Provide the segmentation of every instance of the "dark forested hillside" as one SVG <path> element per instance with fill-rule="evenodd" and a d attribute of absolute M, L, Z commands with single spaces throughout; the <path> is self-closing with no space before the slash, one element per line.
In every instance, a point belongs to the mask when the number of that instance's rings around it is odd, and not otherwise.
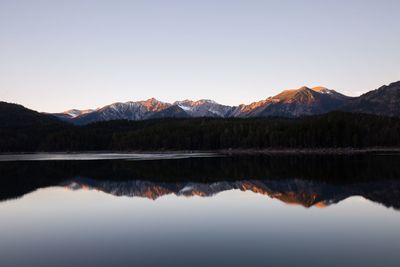
<path fill-rule="evenodd" d="M 67 124 L 52 116 L 40 113 L 26 108 L 20 105 L 3 102 L 0 102 L 0 151 L 33 151 L 37 150 L 41 142 L 45 142 L 46 138 L 53 133 L 65 130 L 71 128 L 71 125 Z"/>
<path fill-rule="evenodd" d="M 229 119 L 215 118 L 191 118 L 157 119 L 141 121 L 128 121 L 124 120 L 93 123 L 85 126 L 76 126 L 63 122 L 52 116 L 38 113 L 18 105 L 1 102 L 0 107 L 0 152 L 23 151 L 49 151 L 142 150 L 202 150 L 225 149 L 308 148 L 334 148 L 353 147 L 357 148 L 374 147 L 400 147 L 400 119 L 373 115 L 337 112 L 294 119 L 272 118 Z"/>
<path fill-rule="evenodd" d="M 310 148 L 392 146 L 400 146 L 400 120 L 398 119 L 366 115 L 334 112 L 329 114 L 298 119 L 261 118 L 257 119 L 194 119 L 155 121 L 143 127 L 138 127 L 133 131 L 123 131 L 113 134 L 109 148 L 118 150 L 133 149 L 147 149 L 151 150 L 164 149 L 185 149 L 196 150 L 240 148 L 254 148 L 258 149 L 271 148 Z"/>

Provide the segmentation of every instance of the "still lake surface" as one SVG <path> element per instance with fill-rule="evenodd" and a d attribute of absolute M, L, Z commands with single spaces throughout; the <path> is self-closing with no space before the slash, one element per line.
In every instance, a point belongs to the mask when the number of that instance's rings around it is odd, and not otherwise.
<path fill-rule="evenodd" d="M 321 156 L 250 156 L 230 157 L 211 154 L 177 154 L 60 154 L 0 155 L 0 266 L 292 266 L 400 266 L 400 155 Z"/>

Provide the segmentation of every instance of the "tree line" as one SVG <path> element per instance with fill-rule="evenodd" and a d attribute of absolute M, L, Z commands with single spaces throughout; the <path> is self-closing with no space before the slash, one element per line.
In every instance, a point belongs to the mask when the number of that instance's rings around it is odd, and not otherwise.
<path fill-rule="evenodd" d="M 400 146 L 400 118 L 339 112 L 334 112 L 326 114 L 295 119 L 275 118 L 229 119 L 213 118 L 163 119 L 140 121 L 117 121 L 99 122 L 83 126 L 76 126 L 55 120 L 34 120 L 27 123 L 21 122 L 6 123 L 0 126 L 0 152 L 23 151 L 88 151 L 111 150 L 119 151 L 138 150 L 206 150 L 229 149 L 264 149 L 271 148 L 275 149 L 294 148 L 337 148 L 396 147 Z"/>

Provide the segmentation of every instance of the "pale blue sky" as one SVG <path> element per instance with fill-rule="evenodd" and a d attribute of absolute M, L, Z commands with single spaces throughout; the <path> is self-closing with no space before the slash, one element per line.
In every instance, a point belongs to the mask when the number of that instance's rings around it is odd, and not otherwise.
<path fill-rule="evenodd" d="M 174 1 L 64 0 L 0 0 L 0 100 L 20 103 L 35 110 L 53 112 L 73 108 L 93 108 L 118 101 L 140 100 L 155 97 L 163 101 L 210 98 L 222 103 L 233 105 L 263 99 L 286 88 L 323 85 L 349 95 L 356 95 L 400 79 L 400 0 L 278 0 L 274 1 L 230 0 Z"/>

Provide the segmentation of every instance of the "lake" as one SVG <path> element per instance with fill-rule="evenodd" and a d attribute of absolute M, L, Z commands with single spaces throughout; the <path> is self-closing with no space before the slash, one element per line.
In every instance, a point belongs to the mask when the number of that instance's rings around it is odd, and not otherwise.
<path fill-rule="evenodd" d="M 0 155 L 0 266 L 293 266 L 400 266 L 400 155 L 304 156 L 228 156 L 212 154 L 161 153 L 157 154 L 54 154 Z"/>

